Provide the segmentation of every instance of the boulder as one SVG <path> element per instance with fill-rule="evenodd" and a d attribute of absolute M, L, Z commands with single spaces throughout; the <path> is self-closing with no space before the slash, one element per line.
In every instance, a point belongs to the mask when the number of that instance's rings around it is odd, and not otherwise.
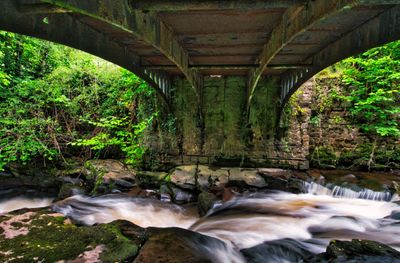
<path fill-rule="evenodd" d="M 125 193 L 129 196 L 136 197 L 144 197 L 149 198 L 158 199 L 158 196 L 156 191 L 152 190 L 147 190 L 140 188 L 142 187 L 136 186 L 132 186 L 134 187 L 130 188 L 128 192 Z"/>
<path fill-rule="evenodd" d="M 59 191 L 57 198 L 57 200 L 61 200 L 77 194 L 83 194 L 85 193 L 85 189 L 82 187 L 81 186 L 68 183 L 64 183 L 66 184 L 63 184 Z"/>
<path fill-rule="evenodd" d="M 197 183 L 200 189 L 202 190 L 206 190 L 214 186 L 218 187 L 223 185 L 227 183 L 229 179 L 229 174 L 228 169 L 224 168 L 216 169 L 214 169 L 208 166 L 203 165 L 199 165 L 197 169 L 198 169 L 197 176 Z"/>
<path fill-rule="evenodd" d="M 187 189 L 192 190 L 196 189 L 196 180 L 197 166 L 195 165 L 187 165 L 183 166 L 179 166 L 174 169 L 169 175 L 170 181 L 171 182 L 180 187 L 183 189 Z"/>
<path fill-rule="evenodd" d="M 328 262 L 337 263 L 342 262 L 367 263 L 400 262 L 400 252 L 386 245 L 374 241 L 354 239 L 352 241 L 348 241 L 332 240 L 328 246 L 325 253 L 320 254 L 315 257 L 308 262 Z"/>
<path fill-rule="evenodd" d="M 182 189 L 172 184 L 162 184 L 160 188 L 160 199 L 163 201 L 172 201 L 177 204 L 183 204 L 187 203 L 194 202 L 197 200 L 197 195 L 194 193 L 188 190 Z"/>
<path fill-rule="evenodd" d="M 400 211 L 393 211 L 389 217 L 389 218 L 397 220 L 400 220 Z"/>
<path fill-rule="evenodd" d="M 314 255 L 307 249 L 307 246 L 296 240 L 287 238 L 278 240 L 268 241 L 253 247 L 241 250 L 241 252 L 249 263 L 272 262 L 308 262 L 305 260 L 309 258 Z"/>
<path fill-rule="evenodd" d="M 127 191 L 134 186 L 136 176 L 136 172 L 128 168 L 118 160 L 90 160 L 85 163 L 85 167 L 84 171 L 86 187 L 93 194 L 103 194 L 113 192 Z"/>
<path fill-rule="evenodd" d="M 140 251 L 134 262 L 135 263 L 154 263 L 158 262 L 169 263 L 202 263 L 211 262 L 215 263 L 234 262 L 244 262 L 241 256 L 238 252 L 232 250 L 223 242 L 215 238 L 207 236 L 188 230 L 177 228 L 166 228 L 162 229 L 152 228 L 148 228 L 149 238 Z"/>
<path fill-rule="evenodd" d="M 207 213 L 213 206 L 216 201 L 218 201 L 218 199 L 214 194 L 207 192 L 202 192 L 198 197 L 198 212 L 201 217 L 207 214 Z"/>
<path fill-rule="evenodd" d="M 166 178 L 168 174 L 165 172 L 144 171 L 137 171 L 136 174 L 136 182 L 140 187 L 145 188 L 157 188 L 159 187 L 161 182 Z"/>
<path fill-rule="evenodd" d="M 267 186 L 267 184 L 262 176 L 259 174 L 257 169 L 251 169 L 235 168 L 231 168 L 233 169 L 229 169 L 229 181 L 243 181 L 246 185 L 255 187 L 260 188 Z"/>
<path fill-rule="evenodd" d="M 122 163 L 116 160 L 109 159 L 107 160 L 91 160 L 86 162 L 85 166 L 87 170 L 87 173 L 92 173 L 93 169 L 98 172 L 102 172 L 103 181 L 108 182 L 118 180 L 123 180 L 127 181 L 134 182 L 136 173 L 132 170 L 127 167 Z"/>
<path fill-rule="evenodd" d="M 290 176 L 290 172 L 288 170 L 276 168 L 259 168 L 258 171 L 261 175 L 279 178 L 288 180 Z"/>

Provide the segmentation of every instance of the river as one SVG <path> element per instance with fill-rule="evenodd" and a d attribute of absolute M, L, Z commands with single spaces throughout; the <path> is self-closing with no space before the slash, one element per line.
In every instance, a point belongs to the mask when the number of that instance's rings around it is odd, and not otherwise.
<path fill-rule="evenodd" d="M 116 194 L 94 197 L 75 195 L 64 200 L 53 203 L 51 198 L 22 196 L 0 201 L 0 213 L 24 207 L 38 207 L 51 205 L 53 210 L 61 213 L 85 225 L 92 225 L 96 223 L 106 223 L 119 219 L 124 219 L 132 222 L 142 227 L 178 227 L 188 229 L 223 240 L 227 245 L 224 251 L 220 251 L 222 257 L 230 256 L 232 262 L 245 262 L 239 251 L 250 254 L 256 263 L 258 257 L 265 262 L 297 262 L 303 255 L 323 253 L 331 239 L 350 240 L 354 238 L 361 239 L 375 240 L 400 250 L 400 219 L 400 207 L 397 202 L 398 197 L 385 192 L 374 192 L 369 190 L 359 193 L 354 192 L 349 189 L 337 187 L 330 189 L 314 183 L 304 183 L 306 193 L 298 194 L 275 191 L 269 191 L 237 196 L 228 202 L 215 204 L 214 208 L 205 216 L 200 218 L 191 206 L 180 206 L 153 199 L 145 198 L 129 197 L 123 194 Z"/>

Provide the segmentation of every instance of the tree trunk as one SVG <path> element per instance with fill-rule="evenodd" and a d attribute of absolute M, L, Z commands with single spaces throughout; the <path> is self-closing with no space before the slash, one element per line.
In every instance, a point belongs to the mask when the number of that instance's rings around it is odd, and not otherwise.
<path fill-rule="evenodd" d="M 375 136 L 373 143 L 372 142 L 372 147 L 370 157 L 367 163 L 368 168 L 368 172 L 370 172 L 372 163 L 374 163 L 374 158 L 377 145 L 377 139 Z"/>

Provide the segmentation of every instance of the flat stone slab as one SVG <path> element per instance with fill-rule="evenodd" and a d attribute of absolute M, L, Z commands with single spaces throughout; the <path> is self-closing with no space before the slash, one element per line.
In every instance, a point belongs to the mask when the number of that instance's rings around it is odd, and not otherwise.
<path fill-rule="evenodd" d="M 174 169 L 170 175 L 170 181 L 176 185 L 182 188 L 187 189 L 195 189 L 196 187 L 196 181 L 197 165 L 187 165 L 183 166 L 179 166 Z"/>
<path fill-rule="evenodd" d="M 247 185 L 261 188 L 267 186 L 267 184 L 262 176 L 259 174 L 257 169 L 250 169 L 236 168 L 233 168 L 229 169 L 229 181 L 242 181 L 246 183 Z"/>

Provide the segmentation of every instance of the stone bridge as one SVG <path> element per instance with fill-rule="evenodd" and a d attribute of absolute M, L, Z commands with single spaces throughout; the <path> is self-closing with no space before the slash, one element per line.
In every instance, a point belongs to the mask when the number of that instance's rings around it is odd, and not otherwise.
<path fill-rule="evenodd" d="M 169 109 L 177 117 L 178 135 L 166 135 L 164 140 L 157 140 L 156 149 L 175 149 L 175 155 L 212 157 L 219 156 L 235 157 L 252 156 L 263 159 L 273 158 L 275 130 L 284 105 L 295 91 L 312 76 L 328 66 L 347 57 L 400 38 L 400 0 L 225 0 L 221 1 L 205 0 L 1 0 L 0 5 L 0 29 L 41 38 L 76 48 L 106 59 L 133 72 L 148 82 L 158 93 Z"/>

